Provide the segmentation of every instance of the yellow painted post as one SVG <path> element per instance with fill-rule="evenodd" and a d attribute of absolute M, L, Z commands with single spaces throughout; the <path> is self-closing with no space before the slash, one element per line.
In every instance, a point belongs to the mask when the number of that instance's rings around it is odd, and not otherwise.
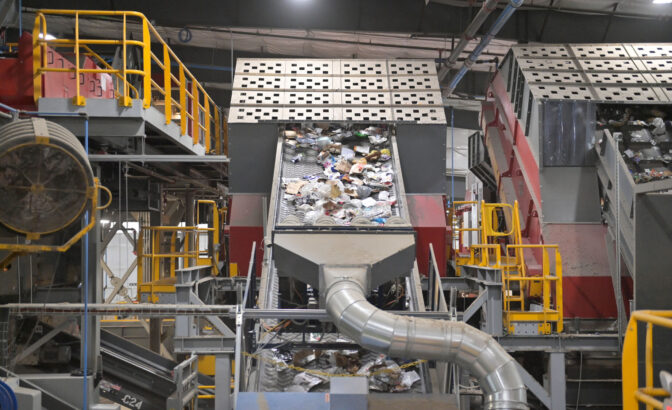
<path fill-rule="evenodd" d="M 160 230 L 154 230 L 152 236 L 152 280 L 155 281 L 160 278 L 159 273 L 159 261 L 160 263 L 159 257 L 155 256 L 160 252 Z"/>
<path fill-rule="evenodd" d="M 35 19 L 33 30 L 33 83 L 34 101 L 37 102 L 42 95 L 42 75 L 41 70 L 43 62 L 43 48 L 40 42 L 40 37 L 41 21 L 42 15 L 37 12 Z"/>
<path fill-rule="evenodd" d="M 142 37 L 143 45 L 143 72 L 144 70 L 143 79 L 143 107 L 148 109 L 151 105 L 151 41 L 149 29 L 149 23 L 147 19 L 143 17 L 142 21 L 143 39 Z"/>
<path fill-rule="evenodd" d="M 175 255 L 176 249 L 176 231 L 173 231 L 171 235 L 170 251 L 171 255 L 174 255 Z M 175 257 L 171 256 L 170 261 L 170 277 L 174 277 L 175 275 Z"/>
<path fill-rule="evenodd" d="M 172 119 L 172 82 L 170 60 L 170 55 L 169 50 L 167 44 L 163 43 L 163 58 L 164 70 L 163 74 L 164 78 L 164 88 L 165 94 L 164 98 L 165 116 L 165 124 L 167 125 L 171 123 Z"/>
<path fill-rule="evenodd" d="M 180 117 L 181 135 L 186 135 L 187 131 L 187 124 L 186 99 L 186 80 L 184 70 L 184 66 L 179 62 L 179 72 L 180 90 L 179 94 L 180 108 Z"/>
<path fill-rule="evenodd" d="M 222 130 L 222 138 L 221 138 L 223 146 L 222 148 L 222 152 L 223 154 L 228 156 L 228 126 L 227 119 L 226 117 L 222 115 L 222 124 L 221 122 Z"/>
<path fill-rule="evenodd" d="M 209 99 L 207 95 L 204 95 L 204 106 L 205 128 L 205 152 L 206 154 L 210 153 L 210 114 Z"/>
<path fill-rule="evenodd" d="M 192 124 L 192 141 L 193 145 L 199 144 L 200 129 L 199 100 L 198 87 L 196 81 L 192 77 L 192 85 L 191 89 L 192 97 L 192 117 L 193 115 Z"/>
<path fill-rule="evenodd" d="M 143 270 L 144 252 L 144 241 L 143 243 L 144 235 L 144 231 L 141 227 L 138 236 L 136 248 L 137 260 L 137 276 L 138 290 L 140 287 L 144 282 Z M 138 292 L 138 299 L 140 296 Z"/>
<path fill-rule="evenodd" d="M 542 248 L 542 255 L 543 253 L 542 262 L 542 274 L 543 296 L 543 310 L 544 314 L 550 310 L 550 299 L 551 293 L 549 275 L 549 270 L 550 266 L 549 257 L 547 248 Z"/>
<path fill-rule="evenodd" d="M 556 282 L 556 301 L 555 301 L 559 319 L 557 325 L 557 332 L 560 333 L 563 331 L 564 326 L 563 319 L 564 315 L 563 308 L 563 293 L 562 270 L 562 260 L 561 255 L 558 248 L 555 249 L 556 268 L 555 273 L 557 277 Z"/>
<path fill-rule="evenodd" d="M 647 322 L 646 336 L 645 353 L 645 379 L 646 385 L 644 386 L 648 389 L 653 388 L 653 323 Z M 653 406 L 647 403 L 646 408 L 649 410 L 653 410 Z"/>
<path fill-rule="evenodd" d="M 217 155 L 222 155 L 222 143 L 221 145 L 222 137 L 221 133 L 220 112 L 219 107 L 215 106 L 214 110 L 215 132 L 215 151 Z"/>
<path fill-rule="evenodd" d="M 213 236 L 213 242 L 215 249 L 219 243 L 220 237 L 219 210 L 214 202 L 212 206 L 213 208 L 213 229 L 214 227 Z M 219 252 L 213 252 L 214 262 L 215 266 L 218 266 L 219 258 Z M 214 270 L 218 273 L 217 269 Z"/>
<path fill-rule="evenodd" d="M 637 318 L 631 317 L 625 333 L 622 356 L 622 394 L 623 408 L 626 410 L 637 410 L 639 407 L 635 397 L 635 393 L 638 389 L 638 328 Z"/>
<path fill-rule="evenodd" d="M 119 105 L 128 107 L 132 105 L 132 101 L 129 95 L 129 85 L 127 80 L 127 76 L 126 72 L 127 68 L 127 35 L 126 28 L 127 17 L 126 13 L 123 14 L 122 39 L 122 78 L 123 76 L 122 85 L 123 91 L 119 101 Z"/>
<path fill-rule="evenodd" d="M 185 230 L 185 237 L 183 247 L 183 252 L 185 256 L 184 255 L 183 267 L 186 268 L 190 266 L 189 259 L 189 242 L 190 244 L 189 238 L 189 234 L 190 232 Z"/>
<path fill-rule="evenodd" d="M 74 105 L 83 106 L 87 103 L 86 102 L 84 97 L 80 95 L 80 64 L 79 35 L 79 13 L 75 11 L 75 43 L 74 47 L 75 55 L 75 67 L 76 95 L 73 100 Z"/>

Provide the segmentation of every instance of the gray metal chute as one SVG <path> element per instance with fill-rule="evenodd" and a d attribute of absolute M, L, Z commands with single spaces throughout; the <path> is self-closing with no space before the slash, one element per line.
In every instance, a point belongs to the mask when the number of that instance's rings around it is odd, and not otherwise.
<path fill-rule="evenodd" d="M 478 378 L 485 395 L 484 409 L 527 409 L 526 388 L 517 370 L 515 361 L 491 336 L 465 323 L 400 316 L 379 309 L 368 302 L 366 296 L 368 268 L 364 266 L 322 266 L 322 273 L 324 300 L 328 314 L 340 331 L 353 339 L 364 348 L 387 354 L 393 357 L 415 358 L 453 362 L 467 369 Z"/>

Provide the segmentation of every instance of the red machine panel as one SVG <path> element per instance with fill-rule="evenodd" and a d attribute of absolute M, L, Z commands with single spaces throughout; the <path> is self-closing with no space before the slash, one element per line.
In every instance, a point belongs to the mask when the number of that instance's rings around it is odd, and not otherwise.
<path fill-rule="evenodd" d="M 17 58 L 0 58 L 0 94 L 0 101 L 17 109 L 33 110 L 35 107 L 33 95 L 32 65 L 32 36 L 25 32 L 19 41 L 18 54 Z"/>
<path fill-rule="evenodd" d="M 14 58 L 0 58 L 0 78 L 11 79 L 7 81 L 0 81 L 0 101 L 17 109 L 35 110 L 33 80 L 33 52 L 32 35 L 26 32 L 21 37 L 18 47 L 18 56 Z M 106 73 L 81 73 L 79 77 L 80 94 L 86 98 L 101 98 L 110 99 L 115 98 L 114 85 L 111 75 Z M 41 97 L 54 98 L 73 98 L 76 94 L 76 81 L 74 73 L 48 72 L 43 75 L 43 88 Z M 44 57 L 47 67 L 54 68 L 74 68 L 74 52 L 60 53 L 49 47 Z M 90 56 L 83 56 L 81 68 L 89 69 L 100 68 Z"/>
<path fill-rule="evenodd" d="M 263 206 L 264 196 L 252 194 L 241 194 L 231 196 L 230 215 L 229 224 L 227 228 L 229 236 L 229 264 L 236 264 L 238 275 L 246 276 L 249 268 L 249 262 L 252 248 L 252 244 L 256 241 L 256 275 L 261 276 L 261 267 L 263 255 Z"/>
<path fill-rule="evenodd" d="M 406 197 L 412 224 L 416 232 L 416 255 L 419 272 L 422 274 L 427 275 L 429 271 L 429 245 L 432 244 L 434 251 L 440 275 L 445 277 L 446 273 L 447 221 L 444 197 L 440 195 L 421 195 L 417 194 L 413 195 L 408 194 Z"/>
<path fill-rule="evenodd" d="M 559 224 L 543 223 L 540 218 L 542 201 L 539 176 L 539 168 L 524 132 L 524 128 L 516 117 L 501 74 L 496 74 L 490 86 L 488 98 L 482 105 L 482 126 L 485 132 L 485 139 L 498 185 L 498 196 L 502 202 L 512 203 L 517 200 L 519 204 L 523 238 L 524 243 L 558 243 L 563 260 L 563 296 L 565 317 L 594 318 L 616 317 L 617 313 L 613 293 L 613 286 L 609 271 L 605 235 L 606 228 L 599 224 L 567 223 Z M 541 252 L 530 252 L 531 258 L 526 258 L 531 272 L 541 265 Z M 623 288 L 625 293 L 632 287 L 624 280 Z"/>

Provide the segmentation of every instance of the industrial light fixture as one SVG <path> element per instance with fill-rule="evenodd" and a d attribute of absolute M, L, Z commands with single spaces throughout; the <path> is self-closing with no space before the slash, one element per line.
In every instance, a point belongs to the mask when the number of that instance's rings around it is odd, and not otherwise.
<path fill-rule="evenodd" d="M 653 0 L 653 4 L 672 4 L 672 0 Z"/>
<path fill-rule="evenodd" d="M 56 39 L 56 37 L 48 33 L 44 37 L 43 33 L 39 33 L 38 37 L 41 39 L 43 39 L 47 40 L 47 41 Z"/>

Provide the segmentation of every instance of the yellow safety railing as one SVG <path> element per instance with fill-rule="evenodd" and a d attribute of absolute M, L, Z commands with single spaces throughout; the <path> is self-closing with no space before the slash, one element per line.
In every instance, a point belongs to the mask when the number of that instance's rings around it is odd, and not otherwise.
<path fill-rule="evenodd" d="M 664 389 L 654 387 L 653 342 L 653 325 L 672 329 L 672 311 L 663 311 L 643 310 L 632 312 L 625 335 L 622 356 L 622 382 L 623 408 L 627 410 L 635 410 L 640 408 L 640 403 L 645 404 L 647 409 L 663 409 L 663 403 L 656 398 L 667 398 L 671 394 Z M 646 322 L 645 351 L 645 387 L 639 387 L 638 322 Z"/>
<path fill-rule="evenodd" d="M 163 107 L 166 125 L 174 122 L 180 126 L 181 135 L 191 135 L 193 144 L 203 144 L 207 153 L 226 154 L 226 122 L 222 112 L 202 86 L 161 37 L 156 29 L 142 13 L 129 11 L 63 10 L 42 9 L 36 13 L 33 35 L 33 63 L 34 95 L 36 101 L 43 96 L 43 75 L 52 72 L 73 72 L 77 80 L 81 74 L 92 73 L 108 74 L 118 79 L 121 85 L 114 92 L 121 106 L 131 106 L 133 98 L 142 99 L 143 107 Z M 121 39 L 89 39 L 80 37 L 80 18 L 119 18 Z M 47 19 L 49 15 L 74 16 L 74 39 L 47 38 Z M 72 48 L 74 55 L 74 67 L 50 67 L 46 59 L 48 45 L 54 48 Z M 120 68 L 114 68 L 91 47 L 105 45 L 121 46 L 122 63 Z M 127 54 L 134 48 L 141 50 L 142 60 L 139 68 L 128 68 Z M 74 105 L 84 106 L 87 102 L 80 89 L 80 81 L 76 80 Z M 80 66 L 80 56 L 90 56 L 101 68 L 84 68 Z M 131 40 L 127 37 L 138 24 L 141 31 L 140 40 Z M 132 85 L 129 76 L 140 76 L 142 86 L 140 90 Z M 151 77 L 153 73 L 163 75 L 162 85 Z M 157 56 L 152 49 L 152 44 L 159 45 L 161 50 Z M 153 72 L 153 65 L 159 68 Z"/>
<path fill-rule="evenodd" d="M 175 277 L 175 272 L 181 264 L 183 268 L 195 266 L 212 266 L 215 274 L 218 274 L 219 255 L 216 249 L 220 236 L 220 213 L 214 200 L 198 200 L 197 206 L 196 226 L 142 226 L 138 235 L 137 258 L 138 297 L 139 301 L 144 293 L 149 295 L 149 302 L 155 302 L 157 298 L 156 294 L 164 292 L 174 292 L 174 281 L 166 280 Z M 212 217 L 211 226 L 201 228 L 200 213 L 199 205 L 212 206 Z M 206 245 L 202 246 L 202 238 L 206 238 Z"/>
<path fill-rule="evenodd" d="M 523 244 L 519 217 L 518 204 L 488 203 L 481 201 L 480 206 L 480 228 L 461 228 L 459 224 L 453 225 L 453 232 L 474 231 L 479 232 L 481 244 L 470 244 L 468 257 L 456 257 L 456 265 L 468 265 L 489 267 L 501 270 L 503 286 L 503 323 L 509 332 L 513 332 L 514 322 L 539 322 L 539 333 L 550 334 L 553 330 L 553 322 L 558 333 L 563 331 L 562 269 L 562 259 L 557 245 L 533 244 Z M 542 261 L 541 275 L 528 275 L 525 254 L 526 249 L 532 252 L 540 252 Z M 541 309 L 532 310 L 526 309 L 526 294 L 541 298 Z M 500 213 L 509 221 L 510 229 L 500 230 L 498 221 Z M 455 202 L 455 205 L 474 205 L 479 203 L 473 201 Z M 553 263 L 549 252 L 553 252 Z M 508 244 L 503 244 L 501 240 L 506 240 Z"/>

